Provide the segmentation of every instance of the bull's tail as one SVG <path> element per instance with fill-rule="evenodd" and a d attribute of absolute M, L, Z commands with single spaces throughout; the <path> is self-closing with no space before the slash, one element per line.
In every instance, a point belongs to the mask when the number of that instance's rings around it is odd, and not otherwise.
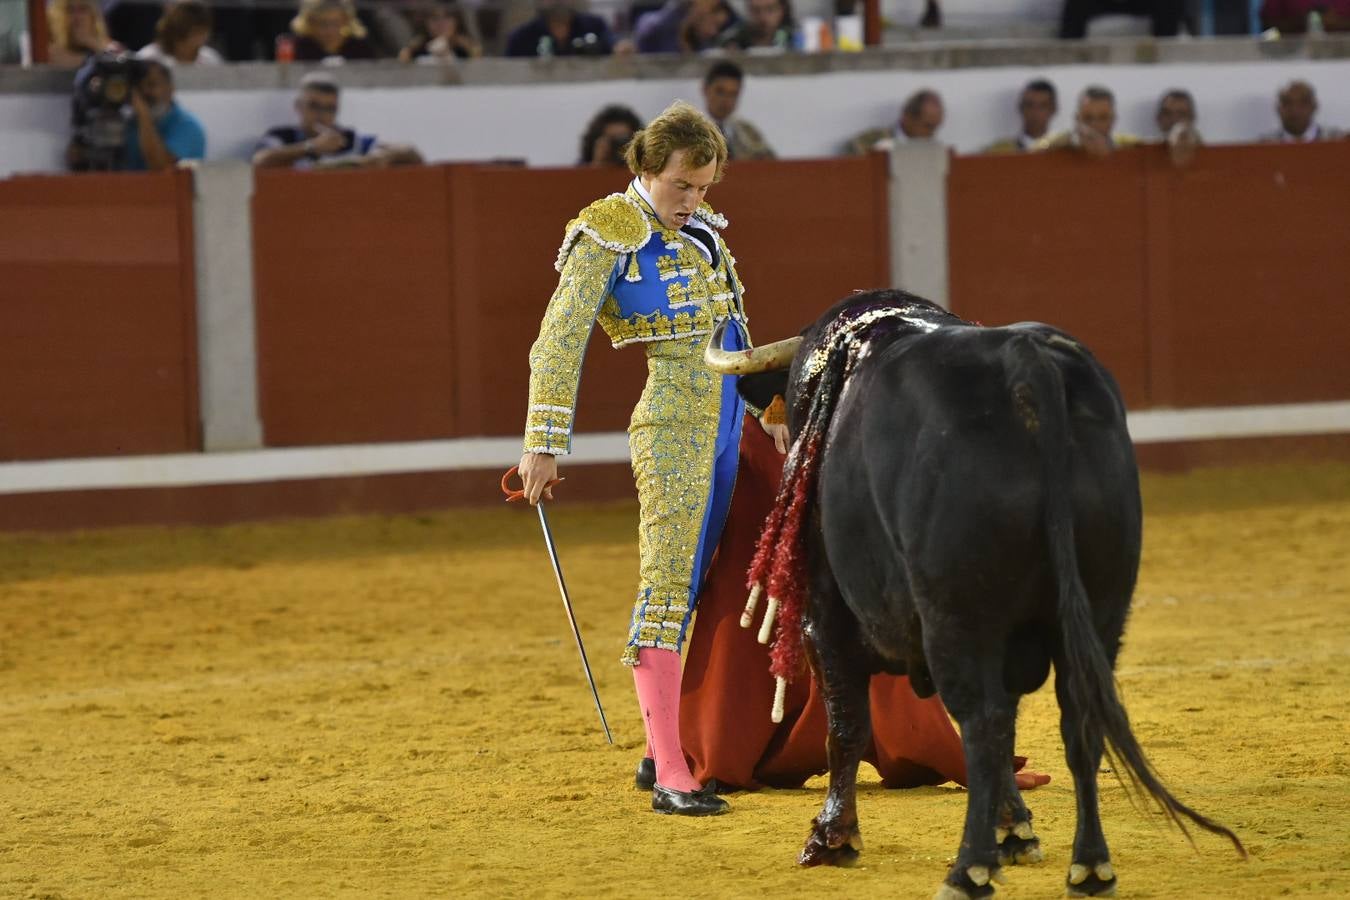
<path fill-rule="evenodd" d="M 1133 791 L 1147 793 L 1190 840 L 1191 836 L 1182 817 L 1207 831 L 1227 837 L 1245 859 L 1247 852 L 1233 831 L 1188 807 L 1173 796 L 1162 783 L 1133 734 L 1128 717 L 1117 692 L 1112 663 L 1094 621 L 1093 612 L 1081 577 L 1075 544 L 1069 451 L 1071 440 L 1063 374 L 1038 337 L 1027 334 L 1013 339 L 1018 360 L 1011 386 L 1015 405 L 1037 437 L 1042 457 L 1046 530 L 1058 587 L 1058 615 L 1062 648 L 1054 660 L 1072 703 L 1079 712 L 1080 737 L 1088 747 L 1105 744 L 1105 752 L 1118 779 L 1123 771 Z"/>

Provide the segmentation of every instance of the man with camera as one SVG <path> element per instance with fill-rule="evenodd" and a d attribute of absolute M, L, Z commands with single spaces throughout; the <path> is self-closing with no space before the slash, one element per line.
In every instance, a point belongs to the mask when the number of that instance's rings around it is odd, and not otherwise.
<path fill-rule="evenodd" d="M 422 164 L 422 158 L 416 149 L 407 145 L 380 144 L 374 135 L 360 134 L 337 124 L 340 90 L 336 81 L 326 74 L 315 72 L 302 78 L 300 94 L 294 103 L 299 125 L 273 127 L 261 138 L 252 157 L 253 165 L 260 167 L 289 167 L 298 169 L 342 167 L 378 168 L 391 166 Z"/>
<path fill-rule="evenodd" d="M 92 58 L 77 75 L 74 105 L 74 135 L 67 149 L 67 162 L 73 171 L 161 171 L 172 168 L 181 160 L 204 158 L 206 151 L 206 134 L 199 119 L 175 103 L 172 73 L 164 64 L 151 60 L 140 60 L 119 54 L 100 54 Z"/>

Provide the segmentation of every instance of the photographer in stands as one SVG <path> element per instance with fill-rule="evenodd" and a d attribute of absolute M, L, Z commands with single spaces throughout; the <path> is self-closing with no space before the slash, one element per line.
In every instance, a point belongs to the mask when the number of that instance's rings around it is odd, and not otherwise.
<path fill-rule="evenodd" d="M 161 171 L 174 167 L 180 160 L 204 158 L 206 150 L 206 134 L 198 118 L 175 103 L 172 75 L 168 67 L 155 60 L 136 60 L 122 54 L 97 54 L 77 73 L 74 106 L 74 134 L 67 150 L 67 163 L 73 171 L 104 170 Z"/>

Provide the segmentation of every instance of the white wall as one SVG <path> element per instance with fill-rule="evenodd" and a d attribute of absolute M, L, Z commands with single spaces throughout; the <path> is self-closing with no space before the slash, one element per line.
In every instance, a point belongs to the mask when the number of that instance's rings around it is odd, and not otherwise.
<path fill-rule="evenodd" d="M 782 156 L 805 157 L 832 155 L 846 137 L 865 128 L 893 122 L 902 98 L 919 87 L 932 86 L 946 97 L 948 118 L 941 136 L 962 151 L 971 151 L 1016 128 L 1015 97 L 1021 85 L 1034 76 L 1051 78 L 1062 94 L 1058 128 L 1070 123 L 1073 96 L 1088 83 L 1103 83 L 1117 92 L 1121 109 L 1120 129 L 1151 136 L 1153 107 L 1160 92 L 1175 86 L 1189 88 L 1199 101 L 1201 130 L 1209 142 L 1243 142 L 1277 125 L 1273 110 L 1276 87 L 1294 76 L 1307 79 L 1318 89 L 1323 123 L 1350 127 L 1350 61 L 1084 66 L 832 73 L 755 77 L 747 82 L 741 113 L 759 125 Z M 431 161 L 521 157 L 533 165 L 567 165 L 575 161 L 580 132 L 595 110 L 608 102 L 629 103 L 643 116 L 653 116 L 674 98 L 699 99 L 696 80 L 635 80 L 510 86 L 467 86 L 385 89 L 352 88 L 344 93 L 341 121 L 390 141 L 414 143 Z M 0 94 L 0 176 L 19 171 L 58 170 L 68 130 L 69 100 L 56 95 Z M 179 100 L 204 120 L 212 159 L 244 158 L 262 131 L 292 119 L 289 91 L 183 91 Z"/>

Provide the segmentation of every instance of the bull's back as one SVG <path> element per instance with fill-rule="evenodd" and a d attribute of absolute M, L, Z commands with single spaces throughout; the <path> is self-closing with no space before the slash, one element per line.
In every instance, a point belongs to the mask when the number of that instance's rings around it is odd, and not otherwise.
<path fill-rule="evenodd" d="M 1122 406 L 1113 381 L 1079 345 L 1052 331 L 960 327 L 907 338 L 860 366 L 839 410 L 821 490 L 846 493 L 841 487 L 849 478 L 866 484 L 850 501 L 866 504 L 873 528 L 854 522 L 851 531 L 868 545 L 868 551 L 901 559 L 906 584 L 888 586 L 893 591 L 999 594 L 1003 601 L 1030 613 L 1055 592 L 1045 524 L 1048 478 L 1065 479 L 1080 544 L 1126 546 L 1137 531 L 1138 486 Z M 1054 366 L 1063 385 L 1065 434 L 1052 435 L 1047 425 L 1047 397 L 1037 396 L 1028 365 Z M 1123 568 L 1089 547 L 1085 579 L 1119 580 L 1120 571 L 1095 575 L 1096 569 Z M 1063 441 L 1067 464 L 1062 472 L 1046 468 L 1047 440 Z M 822 494 L 824 510 L 836 509 L 839 502 Z M 1027 354 L 1029 340 L 1039 351 Z"/>

